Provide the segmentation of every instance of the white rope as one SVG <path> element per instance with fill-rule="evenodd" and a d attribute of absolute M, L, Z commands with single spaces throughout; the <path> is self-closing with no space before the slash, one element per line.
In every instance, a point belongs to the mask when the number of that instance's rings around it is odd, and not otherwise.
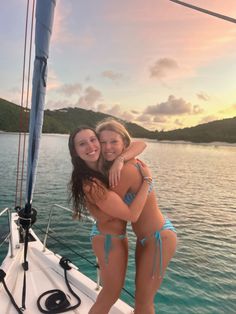
<path fill-rule="evenodd" d="M 198 11 L 202 12 L 206 14 L 211 15 L 218 18 L 225 20 L 229 22 L 236 23 L 236 19 L 231 17 L 227 16 L 217 13 L 201 8 L 184 2 L 183 1 L 173 0 L 169 0 L 169 1 L 185 6 Z"/>

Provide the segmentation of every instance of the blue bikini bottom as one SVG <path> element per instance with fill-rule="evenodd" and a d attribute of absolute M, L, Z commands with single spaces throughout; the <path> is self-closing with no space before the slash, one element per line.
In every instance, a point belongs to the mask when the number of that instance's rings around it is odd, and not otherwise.
<path fill-rule="evenodd" d="M 159 230 L 155 232 L 151 235 L 143 238 L 139 240 L 143 247 L 145 244 L 146 240 L 154 236 L 156 245 L 155 246 L 155 251 L 154 256 L 153 267 L 152 276 L 154 276 L 156 272 L 156 264 L 158 249 L 159 247 L 160 259 L 160 277 L 162 277 L 163 273 L 163 268 L 162 247 L 162 242 L 161 231 L 166 230 L 171 230 L 176 233 L 176 230 L 169 219 L 165 217 L 165 221 L 163 227 Z M 94 236 L 100 235 L 104 236 L 105 240 L 104 241 L 104 246 L 105 258 L 107 264 L 109 259 L 109 254 L 112 248 L 112 238 L 124 239 L 128 237 L 127 236 L 126 234 L 115 235 L 111 234 L 106 234 L 102 233 L 98 228 L 97 223 L 96 221 L 93 225 L 90 235 L 90 238 L 91 242 Z"/>
<path fill-rule="evenodd" d="M 144 246 L 147 239 L 154 237 L 155 239 L 155 244 L 156 242 L 155 249 L 153 265 L 152 276 L 153 278 L 156 272 L 156 264 L 158 248 L 159 246 L 160 260 L 160 277 L 164 276 L 163 275 L 163 267 L 162 248 L 162 242 L 161 231 L 166 230 L 171 230 L 175 232 L 176 234 L 176 230 L 169 219 L 165 217 L 165 221 L 163 227 L 159 230 L 155 232 L 151 235 L 139 240 L 142 245 Z"/>
<path fill-rule="evenodd" d="M 108 264 L 109 254 L 112 248 L 112 238 L 117 238 L 122 240 L 128 237 L 127 236 L 126 234 L 116 235 L 110 234 L 106 234 L 102 233 L 98 228 L 97 223 L 96 221 L 93 225 L 90 235 L 90 238 L 91 242 L 94 236 L 100 235 L 104 236 L 105 240 L 104 241 L 104 248 L 106 264 L 107 262 Z"/>

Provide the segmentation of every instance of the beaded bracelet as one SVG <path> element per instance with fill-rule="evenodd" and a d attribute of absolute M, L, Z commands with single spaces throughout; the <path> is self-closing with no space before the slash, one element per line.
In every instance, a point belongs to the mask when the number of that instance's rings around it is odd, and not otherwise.
<path fill-rule="evenodd" d="M 150 186 L 152 183 L 152 179 L 153 181 L 152 177 L 150 177 L 144 176 L 143 179 L 143 181 L 146 181 Z"/>

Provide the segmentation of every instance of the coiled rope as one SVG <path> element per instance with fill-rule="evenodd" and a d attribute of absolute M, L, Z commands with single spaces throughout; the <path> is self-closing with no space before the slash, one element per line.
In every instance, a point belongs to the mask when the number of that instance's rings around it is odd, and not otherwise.
<path fill-rule="evenodd" d="M 70 265 L 69 267 L 70 260 L 64 257 L 62 257 L 59 262 L 60 266 L 64 269 L 64 275 L 66 284 L 68 289 L 73 296 L 77 299 L 77 303 L 75 305 L 71 306 L 69 301 L 64 292 L 58 289 L 55 289 L 47 291 L 40 295 L 37 301 L 37 305 L 39 309 L 42 313 L 49 314 L 53 314 L 62 313 L 73 310 L 80 306 L 81 302 L 81 300 L 79 296 L 73 291 L 69 283 L 67 276 L 67 271 L 71 269 Z M 45 303 L 46 310 L 41 306 L 41 302 L 42 298 L 46 295 L 49 295 L 46 300 Z"/>

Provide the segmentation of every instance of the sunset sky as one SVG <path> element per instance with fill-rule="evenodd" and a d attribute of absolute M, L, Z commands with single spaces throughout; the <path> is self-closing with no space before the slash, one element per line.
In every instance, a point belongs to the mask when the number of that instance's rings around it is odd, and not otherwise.
<path fill-rule="evenodd" d="M 192 126 L 209 121 L 236 116 L 236 25 L 189 9 L 166 0 L 57 0 L 49 60 L 48 87 L 46 99 L 46 109 L 55 109 L 69 107 L 78 107 L 104 112 L 141 125 L 148 129 L 167 130 Z M 22 78 L 25 17 L 27 0 L 9 0 L 1 2 L 0 19 L 0 40 L 1 44 L 0 61 L 0 97 L 19 104 Z M 187 2 L 226 15 L 236 18 L 236 0 L 188 0 Z"/>

